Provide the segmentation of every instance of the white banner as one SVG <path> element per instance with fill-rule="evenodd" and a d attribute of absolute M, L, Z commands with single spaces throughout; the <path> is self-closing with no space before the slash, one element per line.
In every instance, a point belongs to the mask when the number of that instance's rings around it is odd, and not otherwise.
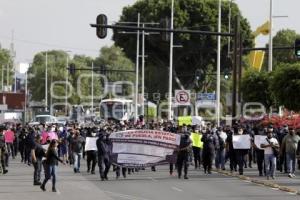
<path fill-rule="evenodd" d="M 266 141 L 267 136 L 259 135 L 255 135 L 254 140 L 254 142 L 257 147 L 258 148 L 262 150 L 263 150 L 265 149 L 261 148 L 261 144 L 264 144 Z"/>
<path fill-rule="evenodd" d="M 250 135 L 233 135 L 233 148 L 236 149 L 250 149 L 251 145 L 251 140 Z"/>
<path fill-rule="evenodd" d="M 180 135 L 175 134 L 173 133 L 156 130 L 130 130 L 128 131 L 116 132 L 111 134 L 110 138 L 113 144 L 112 153 L 112 159 L 114 163 L 118 165 L 130 167 L 141 166 L 150 166 L 162 164 L 171 163 L 176 160 L 176 154 L 174 150 L 177 149 L 180 143 Z"/>
<path fill-rule="evenodd" d="M 86 137 L 85 150 L 85 151 L 96 150 L 97 150 L 97 147 L 96 142 L 98 138 L 96 137 Z"/>

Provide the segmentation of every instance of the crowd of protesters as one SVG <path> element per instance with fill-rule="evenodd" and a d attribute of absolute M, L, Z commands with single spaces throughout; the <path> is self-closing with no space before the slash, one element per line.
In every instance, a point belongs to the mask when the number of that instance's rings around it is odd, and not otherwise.
<path fill-rule="evenodd" d="M 181 135 L 181 142 L 177 154 L 177 160 L 170 164 L 170 175 L 173 175 L 174 165 L 177 170 L 178 179 L 182 177 L 182 169 L 184 178 L 188 180 L 188 173 L 189 165 L 193 165 L 195 169 L 203 169 L 204 173 L 211 174 L 213 168 L 220 170 L 225 170 L 227 165 L 232 173 L 237 172 L 243 176 L 245 168 L 253 168 L 253 163 L 257 163 L 258 173 L 259 176 L 266 176 L 267 179 L 275 179 L 275 174 L 276 170 L 286 174 L 291 178 L 295 177 L 297 157 L 300 151 L 298 143 L 300 142 L 299 132 L 291 127 L 285 126 L 276 128 L 271 125 L 265 126 L 260 125 L 235 123 L 231 126 L 216 127 L 214 124 L 209 123 L 204 126 L 193 126 L 187 125 L 177 126 L 171 122 L 159 123 L 156 122 L 144 123 L 142 116 L 136 124 L 123 122 L 122 123 L 110 122 L 106 122 L 100 125 L 88 125 L 81 127 L 76 123 L 63 126 L 53 124 L 49 125 L 42 124 L 35 126 L 12 125 L 0 127 L 0 156 L 1 160 L 0 171 L 1 174 L 9 173 L 9 168 L 10 160 L 15 158 L 19 155 L 22 163 L 30 166 L 33 165 L 33 185 L 39 185 L 44 192 L 46 189 L 46 184 L 48 180 L 52 179 L 52 191 L 56 193 L 56 174 L 58 163 L 67 164 L 72 166 L 74 173 L 81 173 L 82 158 L 86 160 L 87 169 L 87 173 L 96 174 L 96 167 L 98 166 L 100 179 L 103 181 L 108 180 L 108 173 L 113 170 L 116 174 L 117 180 L 122 173 L 124 179 L 128 175 L 142 169 L 123 168 L 115 165 L 111 162 L 110 157 L 112 149 L 112 144 L 109 138 L 110 133 L 117 131 L 121 131 L 135 129 L 151 129 L 167 131 Z M 235 149 L 233 145 L 233 135 L 246 135 L 248 134 L 251 139 L 251 149 Z M 86 137 L 97 137 L 97 150 L 84 151 Z M 266 141 L 259 147 L 255 146 L 254 139 L 255 135 L 263 135 L 267 136 Z M 43 170 L 45 175 L 44 179 L 42 179 L 42 174 Z M 151 170 L 156 171 L 155 165 Z M 297 167 L 300 168 L 299 162 Z"/>

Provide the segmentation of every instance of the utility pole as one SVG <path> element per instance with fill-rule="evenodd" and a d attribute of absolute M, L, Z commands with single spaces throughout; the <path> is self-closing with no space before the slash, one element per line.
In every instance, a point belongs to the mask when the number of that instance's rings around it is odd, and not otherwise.
<path fill-rule="evenodd" d="M 65 88 L 65 115 L 68 116 L 68 74 L 69 60 L 69 56 L 67 53 L 66 63 L 67 67 L 66 69 L 66 73 Z"/>
<path fill-rule="evenodd" d="M 136 58 L 136 74 L 135 91 L 135 105 L 134 112 L 135 110 L 134 118 L 134 122 L 136 122 L 138 118 L 138 95 L 139 87 L 138 89 L 139 77 L 139 48 L 140 44 L 139 46 L 140 41 L 139 40 L 140 36 L 140 32 L 138 29 L 137 34 L 137 41 Z M 138 17 L 137 26 L 139 29 L 140 25 L 140 13 L 138 13 Z"/>
<path fill-rule="evenodd" d="M 272 33 L 273 25 L 273 0 L 270 0 L 270 14 L 269 19 L 270 23 L 269 38 L 269 51 L 268 68 L 268 72 L 271 72 L 273 67 L 273 37 L 272 39 L 273 35 Z"/>
<path fill-rule="evenodd" d="M 92 77 L 91 90 L 91 94 L 92 98 L 91 103 L 91 115 L 93 115 L 94 111 L 94 62 L 92 62 Z"/>
<path fill-rule="evenodd" d="M 4 92 L 4 67 L 6 66 L 2 66 L 2 70 L 0 71 L 2 71 L 1 76 L 1 82 L 2 92 Z"/>
<path fill-rule="evenodd" d="M 144 117 L 145 113 L 145 109 L 144 107 L 145 107 L 144 103 L 145 103 L 144 99 L 144 95 L 145 89 L 144 90 L 145 84 L 145 32 L 143 29 L 142 34 L 142 95 L 141 93 L 142 99 L 142 103 L 141 107 L 142 109 L 142 113 L 141 113 Z M 143 22 L 143 27 L 144 29 L 145 25 Z"/>
<path fill-rule="evenodd" d="M 237 111 L 236 113 L 237 95 L 237 79 L 238 53 L 238 43 L 240 24 L 240 20 L 238 14 L 235 18 L 234 35 L 234 48 L 233 57 L 234 55 L 233 64 L 233 71 L 232 75 L 233 81 L 232 101 L 232 120 L 234 121 L 235 116 L 236 118 Z"/>
<path fill-rule="evenodd" d="M 220 78 L 221 70 L 220 71 L 221 65 L 221 36 L 217 36 L 217 71 L 217 90 L 216 95 L 217 99 L 216 104 L 216 117 L 217 125 L 219 128 L 220 124 L 220 86 L 221 82 Z M 220 34 L 221 30 L 221 0 L 219 0 L 218 9 L 218 31 Z"/>
<path fill-rule="evenodd" d="M 174 34 L 172 31 L 170 34 L 170 52 L 169 69 L 169 83 L 168 100 L 168 119 L 170 122 L 173 118 L 172 113 L 172 91 L 173 87 L 172 87 L 173 69 L 173 40 Z M 171 25 L 170 29 L 173 30 L 174 28 L 174 0 L 172 0 L 171 11 Z"/>
<path fill-rule="evenodd" d="M 45 67 L 45 111 L 48 111 L 48 71 L 47 73 L 48 69 L 48 52 L 46 51 Z"/>

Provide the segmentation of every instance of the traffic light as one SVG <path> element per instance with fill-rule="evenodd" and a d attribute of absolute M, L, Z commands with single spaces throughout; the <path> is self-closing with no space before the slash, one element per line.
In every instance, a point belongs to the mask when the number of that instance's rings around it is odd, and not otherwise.
<path fill-rule="evenodd" d="M 230 72 L 226 71 L 224 73 L 224 79 L 226 80 L 230 79 Z"/>
<path fill-rule="evenodd" d="M 296 39 L 295 42 L 295 49 L 294 47 L 295 52 L 295 56 L 298 58 L 300 58 L 300 39 Z"/>
<path fill-rule="evenodd" d="M 105 38 L 107 35 L 107 28 L 101 27 L 97 27 L 96 30 L 97 37 L 101 39 Z M 97 25 L 107 25 L 107 16 L 103 14 L 99 14 L 101 15 L 98 15 L 96 21 Z"/>
<path fill-rule="evenodd" d="M 69 73 L 72 75 L 74 75 L 76 71 L 76 67 L 74 63 L 71 63 L 69 67 Z"/>
<path fill-rule="evenodd" d="M 167 17 L 163 19 L 161 19 L 160 24 L 160 28 L 165 29 L 169 29 L 170 27 L 170 19 Z M 161 32 L 163 42 L 164 41 L 168 41 L 170 40 L 170 36 L 169 32 L 163 31 L 165 32 Z"/>

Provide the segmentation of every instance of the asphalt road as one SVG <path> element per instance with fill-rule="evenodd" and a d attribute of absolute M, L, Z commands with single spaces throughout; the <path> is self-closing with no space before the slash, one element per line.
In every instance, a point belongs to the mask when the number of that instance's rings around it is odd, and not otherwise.
<path fill-rule="evenodd" d="M 85 161 L 83 160 L 82 165 L 81 174 L 74 174 L 70 166 L 59 166 L 58 181 L 57 185 L 58 193 L 53 193 L 50 191 L 51 187 L 51 181 L 47 185 L 48 191 L 43 192 L 36 186 L 32 186 L 32 177 L 33 167 L 22 164 L 18 159 L 11 162 L 8 175 L 0 176 L 0 200 L 40 200 L 55 199 L 88 200 L 92 199 L 107 200 L 179 200 L 213 200 L 218 199 L 227 200 L 265 200 L 300 199 L 300 196 L 262 186 L 257 185 L 247 181 L 214 173 L 211 175 L 206 175 L 201 171 L 190 170 L 189 180 L 179 179 L 175 176 L 169 176 L 167 167 L 158 167 L 156 172 L 153 172 L 149 169 L 130 175 L 125 179 L 121 178 L 116 181 L 114 172 L 109 173 L 109 181 L 100 182 L 99 174 L 93 175 L 85 173 Z"/>

